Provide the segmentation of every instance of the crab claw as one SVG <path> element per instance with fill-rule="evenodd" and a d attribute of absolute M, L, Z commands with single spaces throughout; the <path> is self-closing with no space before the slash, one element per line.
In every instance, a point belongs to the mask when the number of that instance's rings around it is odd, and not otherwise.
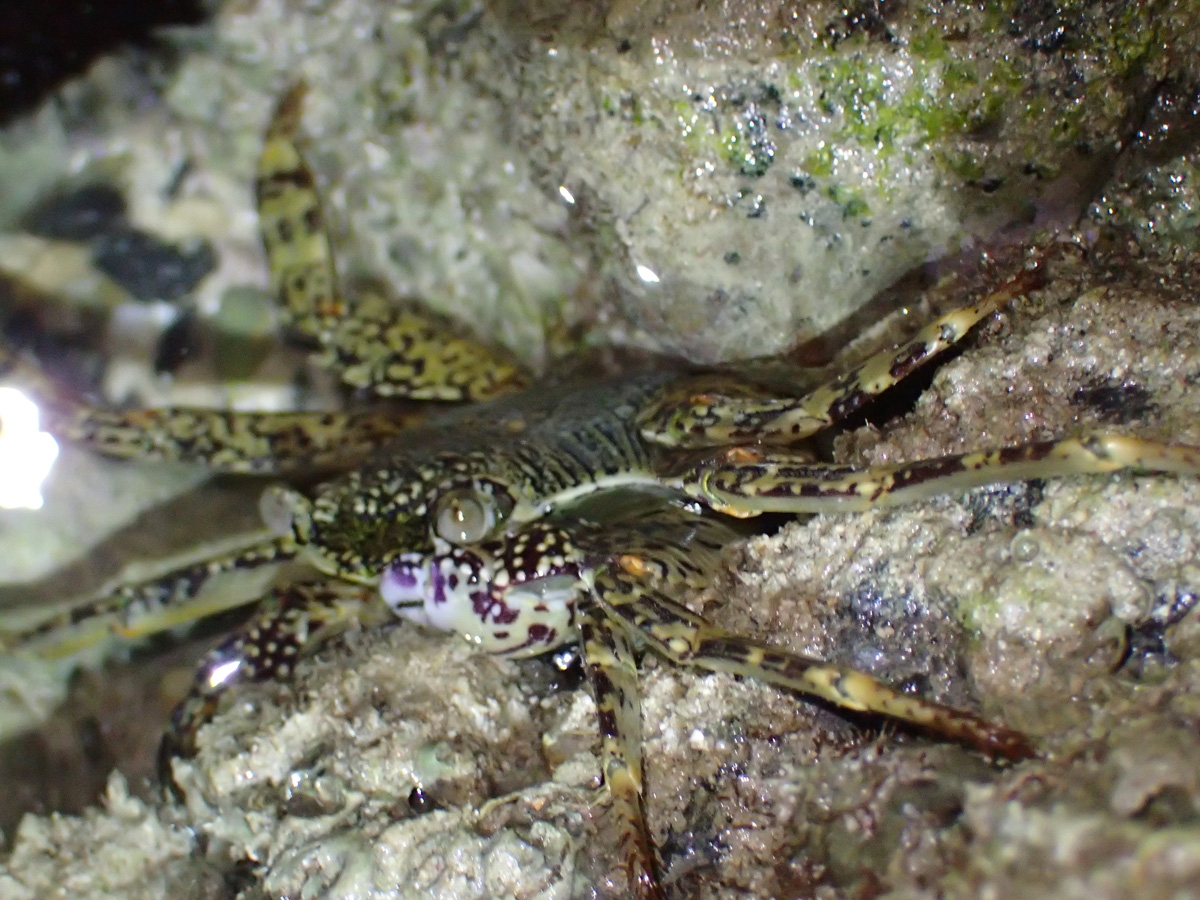
<path fill-rule="evenodd" d="M 575 567 L 564 560 L 560 565 L 528 568 L 518 564 L 522 559 L 503 552 L 510 549 L 515 539 L 503 538 L 480 545 L 457 547 L 441 541 L 434 554 L 403 554 L 386 568 L 379 583 L 380 596 L 396 614 L 424 626 L 461 634 L 487 652 L 510 656 L 527 656 L 553 649 L 574 637 L 574 614 L 582 587 Z"/>

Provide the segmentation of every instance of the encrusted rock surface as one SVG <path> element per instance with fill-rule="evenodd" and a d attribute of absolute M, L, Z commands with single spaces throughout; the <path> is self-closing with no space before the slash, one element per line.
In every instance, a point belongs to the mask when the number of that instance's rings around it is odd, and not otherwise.
<path fill-rule="evenodd" d="M 905 460 L 1099 428 L 1200 444 L 1200 320 L 1195 301 L 1195 161 L 1186 124 L 1192 41 L 1160 49 L 1195 13 L 1186 3 L 949 5 L 942 14 L 774 4 L 725 4 L 705 16 L 688 4 L 414 4 L 257 0 L 220 4 L 210 27 L 178 37 L 182 59 L 165 74 L 108 59 L 36 117 L 3 135 L 3 156 L 23 172 L 5 196 L 0 265 L 86 305 L 124 303 L 126 294 L 87 265 L 87 246 L 14 234 L 29 204 L 71 183 L 114 182 L 128 201 L 130 222 L 170 243 L 203 238 L 215 248 L 219 268 L 197 288 L 195 308 L 215 318 L 266 282 L 249 194 L 263 122 L 281 86 L 303 76 L 313 89 L 306 129 L 335 220 L 343 273 L 371 273 L 470 321 L 539 363 L 589 329 L 707 359 L 779 350 L 835 321 L 897 275 L 970 239 L 1068 218 L 1095 195 L 1076 254 L 1049 252 L 1047 287 L 1014 306 L 941 369 L 906 417 L 840 437 L 838 457 L 860 462 Z M 1124 475 L 986 489 L 898 509 L 794 523 L 730 552 L 728 572 L 697 603 L 728 627 L 854 666 L 1029 731 L 1044 756 L 1015 766 L 992 766 L 968 751 L 827 712 L 762 685 L 645 663 L 642 678 L 651 825 L 674 897 L 1171 898 L 1199 896 L 1200 590 L 1200 492 L 1194 480 Z M 556 690 L 547 664 L 493 661 L 451 638 L 404 629 L 349 636 L 304 665 L 295 683 L 242 689 L 202 735 L 198 759 L 177 768 L 186 804 L 140 801 L 114 775 L 105 803 L 78 816 L 27 816 L 0 871 L 0 896 L 147 897 L 624 897 L 613 824 L 598 787 L 594 709 L 583 690 Z M 138 380 L 132 393 L 160 401 L 187 397 L 186 381 Z"/>

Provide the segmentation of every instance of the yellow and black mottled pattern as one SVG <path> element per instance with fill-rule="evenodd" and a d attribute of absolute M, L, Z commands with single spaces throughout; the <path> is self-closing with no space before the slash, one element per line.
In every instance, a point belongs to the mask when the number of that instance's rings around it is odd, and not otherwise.
<path fill-rule="evenodd" d="M 821 463 L 793 454 L 753 448 L 734 448 L 702 460 L 675 477 L 682 490 L 719 510 L 734 515 L 756 515 L 763 512 L 850 512 L 897 505 L 995 482 L 1085 474 L 1106 474 L 1126 469 L 1187 475 L 1200 471 L 1200 448 L 1175 446 L 1114 435 L 1094 435 L 1083 438 L 1033 442 L 994 450 L 947 456 L 901 464 L 860 466 Z"/>
<path fill-rule="evenodd" d="M 722 551 L 738 535 L 726 522 L 676 506 L 660 505 L 599 523 L 578 522 L 564 527 L 541 522 L 530 528 L 555 555 L 555 563 L 527 555 L 526 532 L 490 542 L 481 549 L 484 557 L 526 567 L 522 572 L 492 573 L 495 583 L 528 586 L 528 570 L 560 573 L 564 557 L 580 560 L 578 576 L 585 587 L 578 606 L 578 625 L 586 670 L 596 700 L 603 773 L 617 814 L 622 822 L 621 850 L 637 897 L 661 898 L 656 863 L 645 820 L 639 695 L 633 645 L 639 644 L 674 664 L 753 678 L 818 698 L 839 707 L 884 716 L 969 745 L 993 756 L 1021 760 L 1034 752 L 1024 736 L 966 711 L 903 693 L 866 674 L 793 653 L 767 643 L 723 631 L 682 604 L 678 598 L 707 584 L 718 566 Z"/>
<path fill-rule="evenodd" d="M 1031 751 L 1022 736 L 960 710 L 951 709 L 914 696 L 903 695 L 867 675 L 794 654 L 752 639 L 720 630 L 676 600 L 687 589 L 706 582 L 732 532 L 722 523 L 673 511 L 678 521 L 652 523 L 651 540 L 644 540 L 640 533 L 631 533 L 623 543 L 629 551 L 612 555 L 608 564 L 596 567 L 591 579 L 595 600 L 603 610 L 645 641 L 651 650 L 678 664 L 743 675 L 816 696 L 836 705 L 910 722 L 997 755 L 1020 758 Z M 668 545 L 665 540 L 673 529 L 677 535 L 687 534 L 687 539 Z M 604 542 L 616 546 L 610 537 Z"/>
<path fill-rule="evenodd" d="M 641 744 L 642 734 L 636 662 L 629 640 L 615 622 L 594 608 L 580 616 L 580 638 L 589 682 L 595 699 L 601 740 L 602 773 L 615 810 L 622 823 L 619 859 L 624 861 L 630 882 L 638 896 L 657 900 L 662 897 L 658 867 L 646 820 Z"/>
<path fill-rule="evenodd" d="M 914 338 L 894 349 L 878 353 L 836 379 L 796 398 L 766 395 L 729 376 L 702 376 L 692 381 L 680 380 L 641 413 L 638 421 L 646 438 L 667 447 L 691 448 L 750 443 L 793 444 L 843 420 L 963 339 L 977 324 L 1037 281 L 1035 273 L 1024 273 L 975 304 L 954 310 L 922 329 Z"/>
<path fill-rule="evenodd" d="M 274 590 L 266 600 L 264 612 L 256 616 L 205 656 L 199 667 L 190 692 L 174 711 L 159 753 L 160 777 L 164 786 L 173 786 L 170 768 L 172 758 L 194 754 L 196 732 L 212 715 L 221 696 L 234 684 L 284 678 L 291 675 L 298 660 L 333 635 L 350 626 L 364 621 L 374 598 L 363 588 L 330 581 L 296 583 Z"/>
<path fill-rule="evenodd" d="M 528 378 L 508 352 L 471 338 L 461 326 L 418 305 L 397 303 L 370 288 L 351 296 L 341 291 L 315 180 L 296 143 L 305 88 L 299 84 L 285 94 L 268 129 L 256 176 L 260 226 L 274 288 L 291 327 L 317 341 L 325 351 L 325 363 L 336 370 L 347 384 L 384 396 L 440 401 L 483 400 L 524 386 Z"/>
<path fill-rule="evenodd" d="M 723 550 L 740 533 L 718 515 L 844 513 L 891 505 L 996 481 L 1131 470 L 1200 475 L 1200 450 L 1101 434 L 892 465 L 854 468 L 823 459 L 806 439 L 830 428 L 955 344 L 1008 300 L 1036 285 L 1036 274 L 1024 273 L 983 299 L 943 316 L 900 348 L 883 351 L 829 384 L 785 393 L 766 389 L 747 374 L 656 371 L 605 381 L 534 386 L 511 357 L 416 303 L 398 303 L 376 287 L 350 291 L 340 282 L 315 181 L 297 144 L 304 89 L 297 86 L 283 97 L 268 129 L 258 173 L 259 216 L 271 275 L 285 323 L 316 346 L 347 384 L 376 396 L 379 405 L 353 413 L 238 413 L 196 410 L 102 411 L 58 395 L 50 379 L 0 347 L 0 374 L 26 380 L 45 404 L 49 431 L 112 456 L 201 461 L 228 472 L 322 472 L 323 483 L 269 490 L 262 505 L 271 532 L 254 534 L 211 559 L 179 566 L 143 584 L 119 585 L 5 641 L 6 652 L 72 658 L 101 635 L 145 636 L 224 609 L 204 602 L 200 588 L 215 573 L 299 557 L 328 577 L 269 590 L 267 610 L 210 655 L 177 717 L 165 752 L 190 752 L 197 727 L 211 714 L 221 693 L 238 680 L 287 675 L 297 658 L 350 621 L 379 622 L 383 587 L 400 615 L 411 614 L 461 570 L 492 581 L 471 584 L 488 611 L 476 612 L 471 593 L 451 626 L 510 654 L 573 636 L 579 638 L 598 711 L 604 775 L 622 825 L 622 848 L 635 898 L 657 900 L 664 896 L 645 818 L 640 715 L 633 647 L 643 647 L 675 664 L 753 677 L 839 705 L 908 722 L 992 754 L 1020 759 L 1031 751 L 1023 736 L 967 712 L 898 692 L 869 676 L 718 629 L 683 604 L 685 594 L 709 583 Z M 560 629 L 535 585 L 548 572 L 558 580 L 550 587 L 573 627 Z M 378 397 L 457 402 L 429 415 L 394 409 Z M 653 510 L 631 514 L 620 493 L 632 489 L 657 498 Z M 497 611 L 529 631 L 497 632 Z"/>
<path fill-rule="evenodd" d="M 462 490 L 477 496 L 495 512 L 494 532 L 537 519 L 566 502 L 620 486 L 657 486 L 658 450 L 642 441 L 632 423 L 633 412 L 670 376 L 652 373 L 609 383 L 571 384 L 510 398 L 443 417 L 425 427 L 408 431 L 402 444 L 385 457 L 316 488 L 311 499 L 292 497 L 308 533 L 296 537 L 313 548 L 313 561 L 323 570 L 358 581 L 377 579 L 388 562 L 402 553 L 429 549 L 432 536 L 429 519 L 436 518 L 439 499 Z"/>
<path fill-rule="evenodd" d="M 195 562 L 170 565 L 163 574 L 144 581 L 106 585 L 84 600 L 9 639 L 0 631 L 0 650 L 9 643 L 40 658 L 55 660 L 69 659 L 112 632 L 129 642 L 186 626 L 247 601 L 237 597 L 202 597 L 202 589 L 216 576 L 226 572 L 248 570 L 289 561 L 296 556 L 296 546 L 290 538 L 259 532 L 235 539 L 236 546 Z"/>
<path fill-rule="evenodd" d="M 270 474 L 338 467 L 362 458 L 424 418 L 423 413 L 395 410 L 370 410 L 355 412 L 242 412 L 185 408 L 162 408 L 120 412 L 60 403 L 44 407 L 46 429 L 71 441 L 88 445 L 107 456 L 202 463 L 216 471 L 245 474 Z"/>

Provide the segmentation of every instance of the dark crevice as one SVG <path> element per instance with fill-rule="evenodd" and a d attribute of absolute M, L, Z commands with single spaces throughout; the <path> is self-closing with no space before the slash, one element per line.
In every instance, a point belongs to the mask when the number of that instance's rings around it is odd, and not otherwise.
<path fill-rule="evenodd" d="M 6 0 L 0 20 L 0 125 L 34 107 L 66 80 L 85 71 L 94 60 L 123 46 L 149 47 L 154 45 L 156 29 L 162 26 L 199 24 L 207 16 L 203 0 L 26 0 Z"/>

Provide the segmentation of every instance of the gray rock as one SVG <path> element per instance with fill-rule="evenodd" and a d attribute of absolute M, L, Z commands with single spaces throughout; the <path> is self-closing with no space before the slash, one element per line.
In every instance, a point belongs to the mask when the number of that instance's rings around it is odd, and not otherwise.
<path fill-rule="evenodd" d="M 1100 427 L 1198 444 L 1196 265 L 1189 253 L 1195 164 L 1189 143 L 1124 142 L 1138 120 L 1173 122 L 1164 96 L 1195 77 L 1188 4 L 943 6 L 945 12 L 844 13 L 830 5 L 731 4 L 715 14 L 688 4 L 408 4 L 355 0 L 297 5 L 264 1 L 221 5 L 210 26 L 177 38 L 187 51 L 159 94 L 125 59 L 106 60 L 41 113 L 4 134 L 5 158 L 26 165 L 7 223 L 78 167 L 122 188 L 133 224 L 173 241 L 201 237 L 215 246 L 220 267 L 197 290 L 200 307 L 265 280 L 248 191 L 263 124 L 278 90 L 299 76 L 313 86 L 306 126 L 338 230 L 344 272 L 376 274 L 516 347 L 534 364 L 576 344 L 579 328 L 708 360 L 779 350 L 834 323 L 898 275 L 965 242 L 1070 218 L 1116 173 L 1087 218 L 1086 259 L 1053 262 L 1047 289 L 1021 302 L 940 371 L 905 418 L 842 436 L 837 455 L 859 463 L 917 458 Z M 845 718 L 755 683 L 643 665 L 650 825 L 678 897 L 1195 897 L 1200 865 L 1196 755 L 1198 524 L 1195 480 L 1122 475 L 973 492 L 892 511 L 817 517 L 731 551 L 728 569 L 696 603 L 728 627 L 864 669 L 1029 731 L 1043 758 L 995 768 L 967 751 Z M 351 636 L 303 665 L 295 683 L 242 689 L 201 734 L 199 756 L 176 767 L 186 805 L 136 800 L 114 775 L 105 804 L 78 816 L 26 816 L 0 869 L 0 896 L 220 897 L 226 889 L 321 897 L 620 897 L 625 891 L 612 821 L 598 788 L 594 709 L 584 692 L 553 691 L 541 664 L 492 661 L 453 639 L 399 629 Z M 60 291 L 82 303 L 119 303 L 119 291 L 60 263 L 71 253 L 11 235 L 0 241 L 1 264 L 33 278 L 52 257 Z M 1099 229 L 1130 227 L 1149 258 Z"/>

